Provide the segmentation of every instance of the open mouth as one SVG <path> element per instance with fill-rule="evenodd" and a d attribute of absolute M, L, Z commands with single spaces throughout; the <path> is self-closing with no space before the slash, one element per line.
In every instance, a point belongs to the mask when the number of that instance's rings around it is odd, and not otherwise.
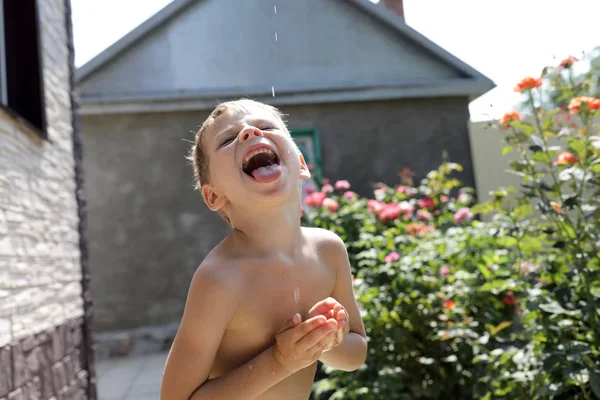
<path fill-rule="evenodd" d="M 246 156 L 243 162 L 242 169 L 245 174 L 261 182 L 267 180 L 275 174 L 280 171 L 280 160 L 276 153 L 271 149 L 267 147 L 261 147 L 249 152 Z"/>

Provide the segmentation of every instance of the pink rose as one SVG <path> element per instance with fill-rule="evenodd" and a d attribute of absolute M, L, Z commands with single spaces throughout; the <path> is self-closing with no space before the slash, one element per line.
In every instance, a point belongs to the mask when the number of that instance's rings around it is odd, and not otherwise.
<path fill-rule="evenodd" d="M 385 256 L 384 260 L 386 263 L 390 263 L 396 261 L 400 259 L 400 255 L 396 252 L 395 251 L 390 253 L 386 256 Z"/>
<path fill-rule="evenodd" d="M 324 200 L 327 198 L 327 194 L 323 192 L 315 192 L 305 197 L 305 204 L 308 206 L 314 206 L 318 207 L 322 206 Z"/>
<path fill-rule="evenodd" d="M 304 191 L 307 195 L 313 193 L 317 191 L 317 188 L 313 185 L 307 184 L 309 185 L 304 186 Z"/>
<path fill-rule="evenodd" d="M 401 213 L 401 211 L 399 205 L 394 203 L 389 203 L 384 205 L 382 210 L 380 211 L 379 216 L 380 220 L 384 223 L 398 219 Z"/>
<path fill-rule="evenodd" d="M 443 265 L 440 270 L 440 274 L 443 276 L 446 276 L 450 274 L 450 269 L 448 265 Z"/>
<path fill-rule="evenodd" d="M 370 199 L 367 203 L 367 210 L 368 212 L 373 214 L 378 215 L 381 211 L 383 209 L 384 203 L 381 202 L 377 200 Z"/>
<path fill-rule="evenodd" d="M 350 200 L 358 196 L 357 195 L 355 192 L 350 191 L 346 191 L 343 195 L 347 200 Z"/>
<path fill-rule="evenodd" d="M 333 199 L 329 198 L 327 198 L 323 200 L 323 207 L 330 211 L 331 213 L 335 212 L 339 209 L 339 205 L 338 202 Z"/>
<path fill-rule="evenodd" d="M 432 218 L 432 214 L 428 211 L 424 209 L 419 209 L 417 212 L 417 217 L 420 219 L 425 220 L 429 220 Z"/>
<path fill-rule="evenodd" d="M 407 186 L 401 185 L 397 187 L 396 190 L 397 193 L 406 193 L 406 192 L 408 188 Z"/>
<path fill-rule="evenodd" d="M 346 180 L 338 180 L 335 184 L 335 189 L 340 190 L 346 190 L 350 189 L 350 185 L 348 181 Z"/>
<path fill-rule="evenodd" d="M 440 198 L 441 203 L 447 203 L 449 200 L 448 196 L 442 195 Z"/>
<path fill-rule="evenodd" d="M 454 219 L 457 224 L 462 224 L 463 222 L 471 220 L 473 218 L 473 214 L 471 213 L 469 208 L 465 207 L 460 209 L 454 214 Z"/>
<path fill-rule="evenodd" d="M 429 198 L 423 198 L 418 201 L 418 206 L 421 208 L 434 208 L 435 206 L 435 204 L 433 200 Z"/>
<path fill-rule="evenodd" d="M 466 193 L 460 193 L 457 198 L 458 201 L 462 203 L 466 203 L 470 201 L 470 196 Z"/>
<path fill-rule="evenodd" d="M 322 187 L 322 191 L 326 193 L 330 193 L 334 191 L 334 189 L 332 185 L 328 183 L 325 183 Z"/>

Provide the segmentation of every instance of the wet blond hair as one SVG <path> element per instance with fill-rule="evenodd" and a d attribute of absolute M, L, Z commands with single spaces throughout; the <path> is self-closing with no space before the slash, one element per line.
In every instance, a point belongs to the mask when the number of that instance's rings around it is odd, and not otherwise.
<path fill-rule="evenodd" d="M 264 110 L 275 117 L 279 121 L 281 122 L 283 127 L 287 130 L 283 114 L 276 108 L 267 104 L 248 99 L 239 99 L 220 103 L 203 123 L 195 135 L 194 142 L 188 156 L 188 161 L 192 164 L 194 173 L 194 188 L 201 192 L 204 184 L 209 183 L 210 178 L 209 163 L 208 156 L 203 147 L 203 138 L 208 130 L 213 127 L 218 117 L 230 110 L 249 113 L 254 109 Z M 219 215 L 231 226 L 230 220 L 224 212 L 218 211 Z"/>

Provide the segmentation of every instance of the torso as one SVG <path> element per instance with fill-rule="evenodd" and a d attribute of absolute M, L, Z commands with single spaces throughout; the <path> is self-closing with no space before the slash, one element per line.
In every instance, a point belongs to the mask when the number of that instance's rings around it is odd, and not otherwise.
<path fill-rule="evenodd" d="M 326 260 L 318 255 L 318 244 L 305 232 L 306 242 L 301 254 L 294 260 L 280 258 L 234 261 L 236 270 L 241 271 L 244 282 L 238 309 L 219 347 L 210 377 L 214 378 L 225 374 L 250 360 L 275 343 L 275 336 L 281 325 L 296 313 L 300 313 L 304 319 L 313 305 L 331 295 L 335 285 L 335 266 L 327 265 Z M 306 400 L 309 396 L 316 369 L 316 363 L 280 382 L 257 399 L 263 400 L 272 399 Z"/>

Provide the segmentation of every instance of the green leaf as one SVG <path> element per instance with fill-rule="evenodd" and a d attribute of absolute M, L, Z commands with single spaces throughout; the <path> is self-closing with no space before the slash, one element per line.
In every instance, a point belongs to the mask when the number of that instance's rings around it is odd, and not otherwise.
<path fill-rule="evenodd" d="M 569 148 L 573 150 L 575 154 L 581 158 L 585 156 L 586 149 L 585 144 L 582 139 L 570 139 L 569 142 Z"/>
<path fill-rule="evenodd" d="M 539 239 L 529 236 L 525 236 L 519 241 L 520 247 L 523 251 L 532 253 L 535 252 L 539 252 L 543 250 L 543 246 L 541 241 Z"/>
<path fill-rule="evenodd" d="M 570 311 L 567 310 L 562 307 L 558 302 L 554 301 L 552 301 L 552 302 L 544 304 L 540 304 L 538 307 L 544 311 L 554 315 L 561 315 L 561 314 L 573 316 L 578 316 L 582 313 L 581 312 L 580 310 Z"/>
<path fill-rule="evenodd" d="M 600 163 L 595 163 L 597 164 L 592 165 L 590 169 L 593 173 L 600 174 Z"/>
<path fill-rule="evenodd" d="M 524 122 L 518 121 L 514 121 L 510 124 L 516 129 L 518 129 L 528 136 L 535 132 L 535 130 L 536 130 L 534 126 Z"/>
<path fill-rule="evenodd" d="M 544 152 L 538 151 L 540 152 L 535 152 L 532 154 L 531 159 L 537 162 L 538 162 L 549 164 L 551 162 L 551 158 Z"/>
<path fill-rule="evenodd" d="M 491 272 L 485 265 L 479 264 L 477 266 L 479 270 L 486 280 L 490 281 L 493 277 L 493 275 Z"/>
<path fill-rule="evenodd" d="M 592 390 L 598 399 L 600 399 L 600 374 L 596 372 L 590 372 L 590 383 Z"/>
<path fill-rule="evenodd" d="M 502 330 L 512 325 L 512 322 L 508 321 L 503 321 L 505 322 L 502 322 L 498 325 L 490 330 L 490 335 L 493 336 L 494 336 Z"/>
<path fill-rule="evenodd" d="M 519 206 L 515 207 L 513 211 L 514 215 L 518 218 L 522 218 L 527 216 L 531 213 L 533 208 L 531 204 L 527 203 Z"/>
<path fill-rule="evenodd" d="M 514 147 L 509 145 L 510 146 L 505 146 L 502 150 L 502 156 L 504 156 L 508 154 L 514 150 Z"/>

